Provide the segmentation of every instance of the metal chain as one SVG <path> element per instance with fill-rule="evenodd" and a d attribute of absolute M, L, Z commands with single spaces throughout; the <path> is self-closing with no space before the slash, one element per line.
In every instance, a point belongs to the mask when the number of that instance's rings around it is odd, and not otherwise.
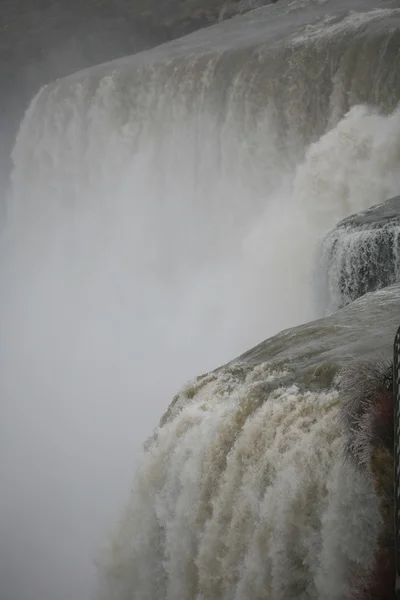
<path fill-rule="evenodd" d="M 394 486 L 395 534 L 395 551 L 396 579 L 395 584 L 396 598 L 400 600 L 400 326 L 396 333 L 394 341 L 393 362 L 393 383 L 394 405 Z"/>

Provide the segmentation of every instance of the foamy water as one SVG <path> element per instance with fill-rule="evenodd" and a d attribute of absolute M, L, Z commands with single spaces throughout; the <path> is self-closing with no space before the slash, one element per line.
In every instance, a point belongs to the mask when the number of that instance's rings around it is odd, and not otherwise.
<path fill-rule="evenodd" d="M 110 550 L 99 586 L 99 599 L 141 598 L 196 598 L 201 599 L 322 598 L 337 599 L 347 597 L 351 574 L 371 561 L 380 522 L 372 486 L 350 463 L 343 464 L 342 445 L 336 415 L 339 401 L 337 391 L 326 393 L 301 393 L 297 386 L 268 390 L 268 384 L 281 377 L 279 373 L 271 372 L 264 363 L 248 371 L 244 379 L 229 368 L 182 391 L 168 417 L 141 461 L 130 503 Z"/>
<path fill-rule="evenodd" d="M 14 152 L 15 171 L 0 255 L 1 299 L 0 395 L 5 407 L 2 526 L 5 579 L 10 598 L 40 600 L 86 598 L 93 581 L 92 561 L 126 501 L 140 443 L 148 436 L 182 382 L 221 363 L 277 331 L 316 316 L 314 275 L 319 241 L 339 219 L 399 192 L 399 112 L 385 105 L 383 87 L 370 92 L 382 110 L 357 103 L 348 113 L 338 89 L 349 84 L 357 101 L 358 87 L 346 70 L 308 115 L 303 108 L 315 98 L 304 69 L 289 61 L 286 76 L 277 85 L 267 42 L 263 48 L 202 55 L 187 51 L 188 57 L 153 61 L 145 57 L 81 74 L 46 87 L 32 104 L 21 127 Z M 270 598 L 298 598 L 300 589 L 318 598 L 330 570 L 327 598 L 336 598 L 346 585 L 345 576 L 355 560 L 346 540 L 333 535 L 340 498 L 326 490 L 326 480 L 341 481 L 349 512 L 336 536 L 353 523 L 369 491 L 345 486 L 356 475 L 342 472 L 334 415 L 335 393 L 318 396 L 287 390 L 249 412 L 239 433 L 233 426 L 248 391 L 233 381 L 228 393 L 208 390 L 159 432 L 160 443 L 143 460 L 127 527 L 116 544 L 121 548 L 121 570 L 106 598 L 262 598 L 268 578 Z M 321 510 L 321 522 L 315 524 L 304 499 L 312 492 Z M 296 52 L 306 66 L 315 39 L 305 43 L 296 38 Z M 282 419 L 294 424 L 293 437 L 283 425 L 282 438 L 273 439 L 282 404 Z M 312 474 L 313 457 L 326 436 L 333 438 Z M 237 456 L 252 455 L 260 439 L 262 443 L 245 474 Z M 330 68 L 322 49 L 321 91 Z M 386 43 L 382 37 L 379 69 L 387 68 Z M 275 472 L 269 489 L 263 474 L 268 467 Z M 366 537 L 363 557 L 366 561 L 371 540 Z M 264 553 L 268 554 L 266 571 L 259 569 Z M 338 59 L 340 42 L 332 51 L 332 62 Z M 215 506 L 212 520 L 207 515 L 212 501 Z M 294 537 L 300 541 L 287 556 Z M 17 563 L 22 579 L 10 568 Z M 240 495 L 232 505 L 234 487 Z M 318 568 L 318 551 L 325 557 Z M 298 505 L 295 521 L 289 514 Z"/>

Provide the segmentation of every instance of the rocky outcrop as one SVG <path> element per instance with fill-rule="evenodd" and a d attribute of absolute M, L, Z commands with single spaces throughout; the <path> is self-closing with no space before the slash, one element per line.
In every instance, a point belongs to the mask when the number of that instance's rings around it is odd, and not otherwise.
<path fill-rule="evenodd" d="M 352 600 L 395 600 L 395 572 L 394 507 L 394 429 L 393 425 L 394 403 L 392 372 L 392 362 L 376 360 L 355 362 L 342 373 L 341 391 L 342 401 L 339 412 L 347 456 L 367 478 L 372 478 L 379 503 L 382 522 L 382 526 L 373 562 L 370 568 L 353 573 Z"/>
<path fill-rule="evenodd" d="M 327 308 L 328 312 L 332 312 L 348 304 L 366 293 L 384 288 L 400 280 L 400 195 L 383 203 L 340 221 L 337 225 L 326 237 L 323 244 L 323 259 L 322 264 L 325 281 L 324 286 L 327 293 L 324 303 Z"/>

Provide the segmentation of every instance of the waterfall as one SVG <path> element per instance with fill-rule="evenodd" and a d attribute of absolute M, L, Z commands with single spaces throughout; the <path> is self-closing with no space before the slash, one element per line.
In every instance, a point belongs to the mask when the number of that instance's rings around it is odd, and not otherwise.
<path fill-rule="evenodd" d="M 276 332 L 321 315 L 315 304 L 315 266 L 322 237 L 342 218 L 399 193 L 400 10 L 354 0 L 353 10 L 339 2 L 288 2 L 284 0 L 149 51 L 74 74 L 44 87 L 32 102 L 21 125 L 12 157 L 15 165 L 0 244 L 0 332 L 0 395 L 5 405 L 6 427 L 2 440 L 6 462 L 0 469 L 4 487 L 3 534 L 9 548 L 3 564 L 19 563 L 27 576 L 20 581 L 7 571 L 18 600 L 87 598 L 92 581 L 91 562 L 126 501 L 133 471 L 137 467 L 133 496 L 114 551 L 123 557 L 105 599 L 318 598 L 342 598 L 347 588 L 346 577 L 355 560 L 366 561 L 376 528 L 363 538 L 364 549 L 356 560 L 350 535 L 358 536 L 356 517 L 361 510 L 376 514 L 370 490 L 354 471 L 341 470 L 340 441 L 335 419 L 337 391 L 307 392 L 295 385 L 259 395 L 257 372 L 242 384 L 234 378 L 187 398 L 187 407 L 158 429 L 157 440 L 139 460 L 138 445 L 149 436 L 181 383 L 224 362 Z M 19 527 L 25 532 L 22 540 L 14 533 Z"/>

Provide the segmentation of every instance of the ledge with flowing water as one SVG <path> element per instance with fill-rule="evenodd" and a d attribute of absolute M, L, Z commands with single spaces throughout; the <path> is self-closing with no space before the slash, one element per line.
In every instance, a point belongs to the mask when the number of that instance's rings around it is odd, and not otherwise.
<path fill-rule="evenodd" d="M 348 304 L 366 293 L 381 289 L 399 281 L 400 271 L 400 195 L 383 203 L 341 220 L 325 238 L 323 244 L 322 275 L 325 279 L 323 285 L 328 296 L 327 305 L 328 312 L 332 312 Z"/>
<path fill-rule="evenodd" d="M 130 55 L 187 34 L 198 29 L 267 4 L 270 0 L 171 0 L 167 2 L 163 0 L 120 0 L 116 2 L 85 0 L 71 1 L 14 0 L 9 2 L 2 2 L 0 31 L 0 125 L 2 140 L 0 151 L 0 179 L 6 175 L 10 167 L 8 163 L 17 128 L 30 99 L 43 84 L 81 69 L 123 56 Z"/>

